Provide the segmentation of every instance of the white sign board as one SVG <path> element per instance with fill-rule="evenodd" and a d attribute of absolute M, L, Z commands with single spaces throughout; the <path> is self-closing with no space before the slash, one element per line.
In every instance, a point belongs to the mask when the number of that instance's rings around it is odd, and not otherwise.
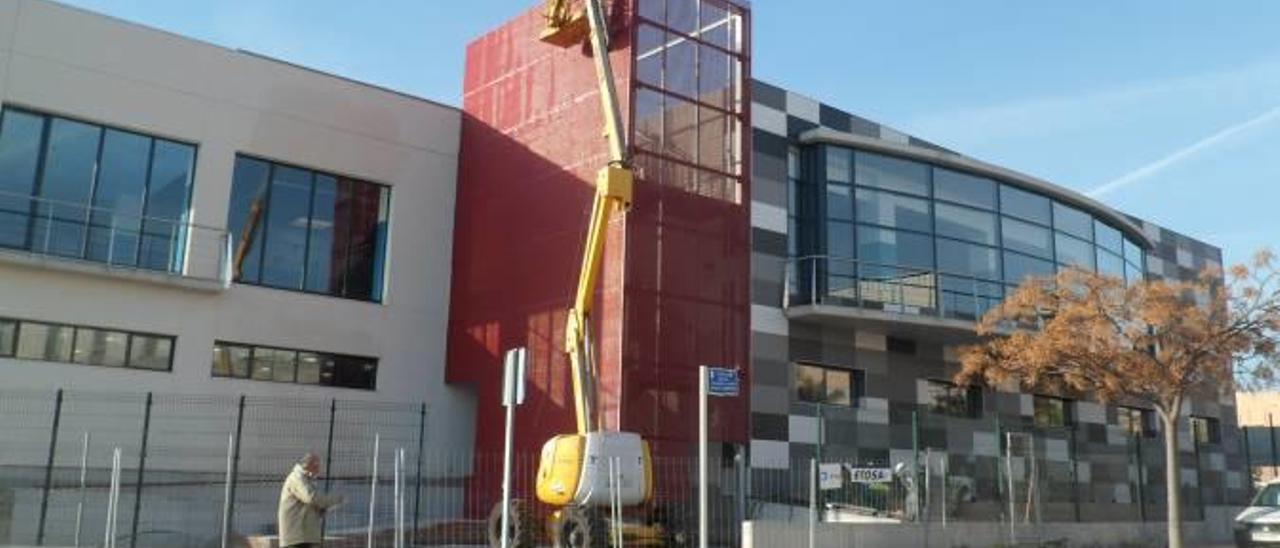
<path fill-rule="evenodd" d="M 819 465 L 818 475 L 819 473 L 819 489 L 824 490 L 831 490 L 840 489 L 843 485 L 843 478 L 841 465 L 837 463 L 831 464 L 824 463 Z"/>
<path fill-rule="evenodd" d="M 520 347 L 506 351 L 504 362 L 503 393 L 503 405 L 508 407 L 522 404 L 525 397 L 525 373 L 527 357 L 526 348 Z"/>
<path fill-rule="evenodd" d="M 850 467 L 848 471 L 850 475 L 850 481 L 856 483 L 889 483 L 892 479 L 892 472 L 890 468 L 854 468 Z"/>

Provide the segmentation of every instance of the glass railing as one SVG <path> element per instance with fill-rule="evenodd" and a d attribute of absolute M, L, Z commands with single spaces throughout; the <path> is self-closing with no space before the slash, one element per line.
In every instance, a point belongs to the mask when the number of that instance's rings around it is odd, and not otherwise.
<path fill-rule="evenodd" d="M 197 225 L 185 220 L 152 217 L 84 204 L 0 191 L 0 251 L 101 264 L 114 269 L 159 272 L 199 280 L 220 282 L 224 287 L 230 282 L 231 240 L 225 229 Z"/>
<path fill-rule="evenodd" d="M 808 305 L 829 305 L 959 320 L 976 321 L 1004 298 L 1004 284 L 996 280 L 919 268 L 869 262 L 848 258 L 825 256 L 808 256 L 791 259 L 786 264 L 783 308 Z"/>

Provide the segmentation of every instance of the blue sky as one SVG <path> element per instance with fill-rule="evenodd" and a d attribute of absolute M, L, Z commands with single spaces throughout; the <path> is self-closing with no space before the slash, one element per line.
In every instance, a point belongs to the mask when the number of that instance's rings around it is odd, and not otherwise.
<path fill-rule="evenodd" d="M 1229 262 L 1240 261 L 1262 245 L 1280 246 L 1280 40 L 1280 2 L 1253 0 L 1222 2 L 1159 0 L 1055 2 L 950 1 L 755 0 L 754 75 L 967 154 L 1089 193 L 1116 207 L 1223 247 Z M 459 104 L 465 42 L 535 2 L 522 0 L 381 0 L 374 2 L 323 0 L 69 0 L 72 4 L 223 45 L 251 50 L 448 103 Z"/>

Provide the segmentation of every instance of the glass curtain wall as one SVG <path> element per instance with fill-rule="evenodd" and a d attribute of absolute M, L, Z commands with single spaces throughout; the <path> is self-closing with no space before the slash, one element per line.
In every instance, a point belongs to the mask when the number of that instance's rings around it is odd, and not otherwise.
<path fill-rule="evenodd" d="M 1134 281 L 1143 277 L 1143 248 L 1118 229 L 1075 207 L 994 179 L 870 151 L 825 145 L 791 153 L 797 159 L 813 153 L 812 162 L 792 161 L 811 170 L 791 170 L 792 256 L 819 255 L 824 258 L 792 269 L 798 276 L 816 267 L 820 298 L 829 303 L 975 320 L 1029 276 L 1052 276 L 1058 269 L 1074 266 Z M 816 239 L 804 240 L 805 225 L 820 227 Z M 818 215 L 808 215 L 806 203 L 816 201 Z M 802 298 L 808 297 L 803 280 L 795 280 Z M 816 187 L 802 181 L 818 179 Z"/>

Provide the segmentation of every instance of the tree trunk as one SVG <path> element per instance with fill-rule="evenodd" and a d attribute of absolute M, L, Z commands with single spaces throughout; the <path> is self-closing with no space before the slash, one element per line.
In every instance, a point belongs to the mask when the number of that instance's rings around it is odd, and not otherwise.
<path fill-rule="evenodd" d="M 1164 428 L 1167 505 L 1167 531 L 1169 548 L 1183 548 L 1182 530 L 1180 469 L 1177 426 L 1180 413 L 1180 405 L 1174 411 L 1160 414 Z"/>

